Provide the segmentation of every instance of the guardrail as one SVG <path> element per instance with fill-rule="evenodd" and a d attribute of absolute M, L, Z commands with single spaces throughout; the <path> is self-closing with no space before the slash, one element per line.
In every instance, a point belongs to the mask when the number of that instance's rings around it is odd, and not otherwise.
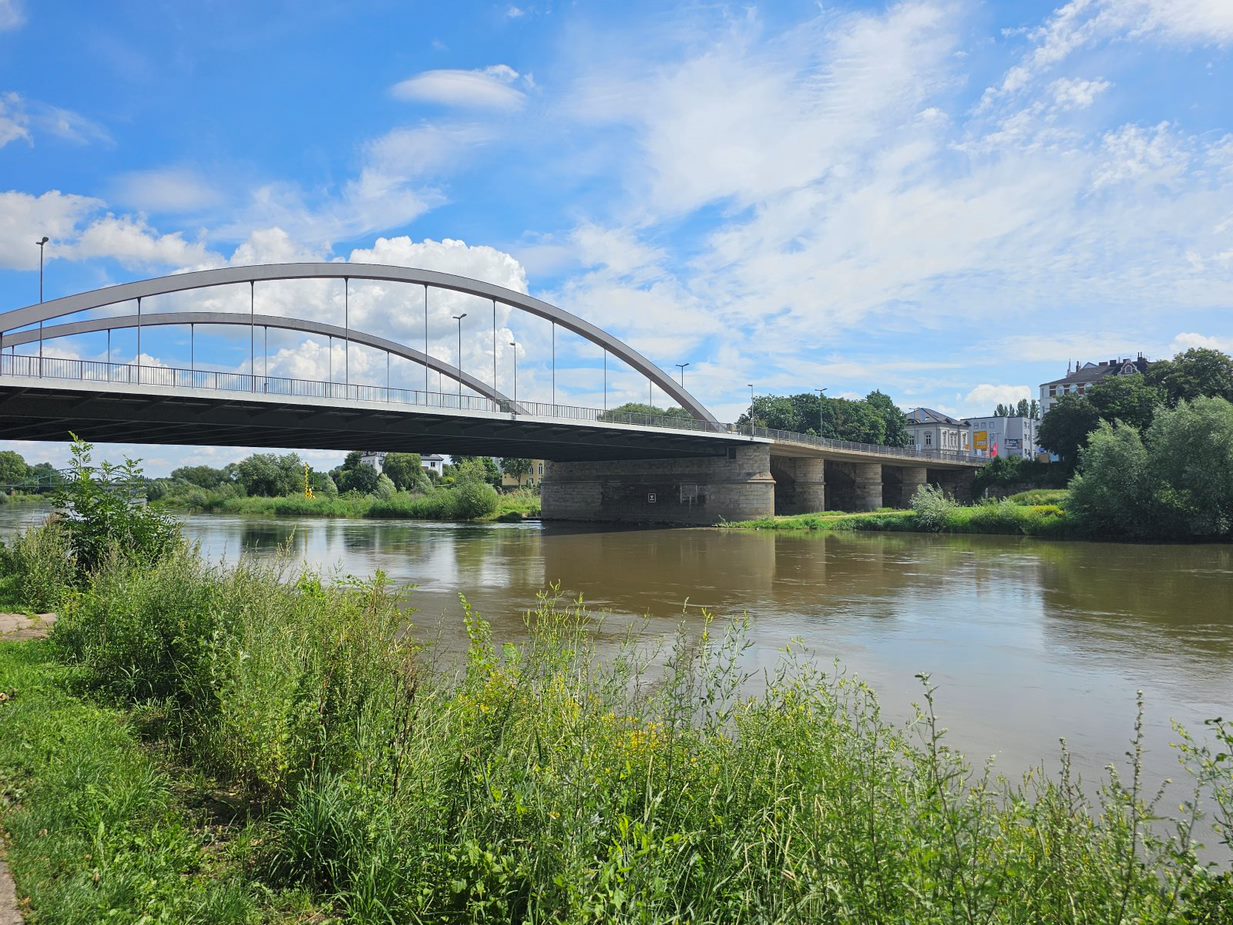
<path fill-rule="evenodd" d="M 583 423 L 613 424 L 743 436 L 837 451 L 912 459 L 967 463 L 988 462 L 987 458 L 954 451 L 858 443 L 743 424 L 728 424 L 699 420 L 687 414 L 651 415 L 528 401 L 495 401 L 486 397 L 463 394 L 214 371 L 15 354 L 0 354 L 0 377 L 24 377 L 174 388 L 285 397 L 402 404 L 424 408 L 544 418 Z"/>

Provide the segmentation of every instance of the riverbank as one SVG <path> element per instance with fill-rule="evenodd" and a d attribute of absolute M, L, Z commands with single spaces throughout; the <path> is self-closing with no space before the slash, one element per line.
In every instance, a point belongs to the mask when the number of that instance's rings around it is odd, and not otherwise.
<path fill-rule="evenodd" d="M 493 492 L 491 500 L 473 498 L 458 489 L 442 488 L 427 494 L 399 492 L 387 498 L 365 495 L 320 495 L 310 498 L 299 495 L 276 497 L 236 497 L 223 494 L 202 492 L 179 498 L 172 497 L 159 502 L 165 509 L 187 513 L 219 513 L 241 515 L 390 519 L 400 518 L 444 521 L 509 522 L 538 517 L 541 509 L 539 493 L 523 490 L 501 494 Z"/>
<path fill-rule="evenodd" d="M 530 616 L 528 641 L 505 647 L 476 614 L 468 613 L 471 646 L 461 675 L 441 675 L 405 633 L 404 602 L 383 582 L 329 586 L 316 575 L 243 564 L 225 571 L 182 549 L 151 565 L 111 561 L 66 596 L 51 642 L 0 646 L 0 777 L 17 887 L 46 918 L 102 919 L 109 907 L 122 919 L 156 903 L 174 921 L 193 903 L 212 903 L 210 921 L 297 920 L 639 921 L 824 920 L 847 921 L 1210 921 L 1233 896 L 1233 883 L 1196 863 L 1194 841 L 1208 826 L 1149 827 L 1176 799 L 1149 806 L 1135 762 L 1092 804 L 1067 768 L 1020 783 L 989 780 L 944 744 L 928 686 L 921 687 L 922 710 L 902 723 L 885 719 L 868 687 L 788 659 L 758 696 L 742 697 L 743 623 L 680 635 L 659 657 L 631 647 L 600 660 L 593 649 L 592 616 L 567 602 L 545 597 Z M 1191 751 L 1208 800 L 1233 808 L 1229 761 Z M 1233 819 L 1216 836 L 1233 843 Z"/>
<path fill-rule="evenodd" d="M 1083 525 L 1065 510 L 1065 491 L 1033 491 L 1002 500 L 966 506 L 947 501 L 929 506 L 921 505 L 911 510 L 883 510 L 865 513 L 826 512 L 772 517 L 752 521 L 725 523 L 724 527 L 740 529 L 802 531 L 849 531 L 1019 535 L 1053 539 L 1076 538 L 1087 535 Z"/>

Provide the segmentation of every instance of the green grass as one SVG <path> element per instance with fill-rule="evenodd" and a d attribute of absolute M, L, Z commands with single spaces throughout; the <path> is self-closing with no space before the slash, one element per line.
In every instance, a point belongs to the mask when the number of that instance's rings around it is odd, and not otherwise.
<path fill-rule="evenodd" d="M 1065 489 L 1034 489 L 1009 496 L 1006 500 L 1016 504 L 1031 506 L 1052 505 L 1064 508 L 1069 497 L 1069 491 Z"/>
<path fill-rule="evenodd" d="M 8 699 L 0 705 L 0 819 L 9 836 L 8 860 L 19 889 L 33 909 L 29 924 L 62 922 L 248 923 L 261 919 L 238 864 L 229 857 L 222 833 L 188 811 L 178 797 L 172 777 L 141 747 L 124 712 L 81 699 L 73 691 L 74 672 L 56 660 L 49 642 L 0 643 L 0 690 Z"/>
<path fill-rule="evenodd" d="M 1079 525 L 1057 504 L 1030 504 L 1016 503 L 1009 500 L 968 506 L 956 505 L 942 515 L 937 528 L 930 530 L 917 512 L 888 510 L 866 513 L 826 512 L 776 517 L 722 525 L 735 528 L 799 531 L 937 532 L 963 534 L 992 534 L 1021 535 L 1048 538 L 1063 538 L 1083 535 Z"/>
<path fill-rule="evenodd" d="M 200 492 L 194 495 L 191 505 L 178 505 L 174 498 L 162 503 L 173 509 L 178 508 L 198 512 L 246 515 L 330 517 L 346 518 L 456 520 L 465 519 L 483 522 L 520 520 L 540 515 L 539 494 L 525 490 L 498 495 L 496 510 L 476 517 L 465 517 L 459 507 L 457 490 L 440 487 L 429 494 L 396 493 L 388 499 L 351 495 L 333 496 L 319 495 L 311 499 L 298 495 L 279 497 L 233 497 Z"/>

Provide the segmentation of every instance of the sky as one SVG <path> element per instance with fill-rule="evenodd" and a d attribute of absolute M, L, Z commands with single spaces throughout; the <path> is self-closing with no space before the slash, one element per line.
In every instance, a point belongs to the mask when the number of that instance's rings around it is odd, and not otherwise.
<path fill-rule="evenodd" d="M 1156 359 L 1196 345 L 1233 349 L 1233 0 L 914 0 L 898 3 L 439 3 L 386 0 L 166 4 L 0 1 L 0 312 L 38 301 L 38 238 L 47 234 L 45 285 L 47 298 L 189 269 L 297 260 L 376 262 L 446 270 L 531 293 L 600 325 L 676 376 L 723 421 L 747 408 L 750 382 L 761 395 L 826 388 L 833 397 L 887 391 L 903 409 L 924 405 L 959 416 L 988 414 L 997 403 L 1030 396 L 1074 362 L 1143 354 Z M 301 377 L 384 382 L 384 356 L 273 331 L 255 359 L 258 372 Z M 516 362 L 522 399 L 550 400 L 550 326 L 503 308 L 498 315 L 497 386 L 508 391 Z M 455 314 L 466 311 L 462 365 L 492 381 L 492 306 L 434 293 L 429 323 L 432 354 L 457 359 Z M 408 288 L 354 283 L 348 297 L 354 327 L 414 344 L 423 340 L 423 309 Z M 188 333 L 169 328 L 145 334 L 142 362 L 185 366 L 190 348 L 217 369 L 250 369 L 248 336 L 237 332 Z M 557 335 L 556 400 L 597 407 L 604 401 L 600 351 L 571 335 Z M 259 286 L 256 310 L 342 322 L 343 293 L 335 282 Z M 140 455 L 153 475 L 189 462 L 227 463 L 248 453 L 238 448 L 112 447 L 103 455 Z M 147 304 L 146 311 L 247 306 L 247 293 L 220 290 Z M 645 379 L 613 369 L 607 401 L 647 400 Z M 101 360 L 107 348 L 97 334 L 47 347 L 60 355 Z M 0 447 L 63 464 L 64 445 L 5 442 Z M 116 333 L 112 360 L 133 361 L 136 341 Z M 397 366 L 394 384 L 422 385 L 423 369 Z M 331 465 L 340 454 L 304 453 L 316 465 Z"/>

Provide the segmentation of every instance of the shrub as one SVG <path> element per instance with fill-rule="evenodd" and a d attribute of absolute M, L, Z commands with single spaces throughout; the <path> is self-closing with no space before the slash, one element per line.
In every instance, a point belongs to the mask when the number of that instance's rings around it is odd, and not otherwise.
<path fill-rule="evenodd" d="M 481 481 L 468 480 L 460 482 L 453 490 L 454 496 L 454 516 L 459 519 L 472 520 L 492 514 L 497 510 L 499 502 L 498 493 L 491 485 Z"/>
<path fill-rule="evenodd" d="M 916 515 L 919 528 L 926 531 L 939 532 L 945 529 L 959 506 L 956 501 L 937 486 L 925 483 L 917 489 L 910 502 L 911 509 Z"/>
<path fill-rule="evenodd" d="M 42 612 L 58 610 L 76 581 L 76 571 L 72 560 L 69 538 L 62 522 L 52 518 L 45 524 L 28 529 L 14 537 L 8 546 L 0 542 L 0 571 L 10 576 L 12 593 L 21 606 Z"/>
<path fill-rule="evenodd" d="M 91 463 L 92 445 L 75 438 L 71 449 L 70 476 L 63 488 L 56 493 L 56 503 L 63 513 L 62 522 L 79 576 L 84 576 L 96 569 L 108 555 L 119 555 L 141 564 L 152 564 L 180 543 L 179 531 L 173 521 L 161 512 L 148 506 L 136 487 L 142 483 L 142 475 L 136 461 L 127 458 L 121 467 L 105 462 L 96 467 Z"/>

